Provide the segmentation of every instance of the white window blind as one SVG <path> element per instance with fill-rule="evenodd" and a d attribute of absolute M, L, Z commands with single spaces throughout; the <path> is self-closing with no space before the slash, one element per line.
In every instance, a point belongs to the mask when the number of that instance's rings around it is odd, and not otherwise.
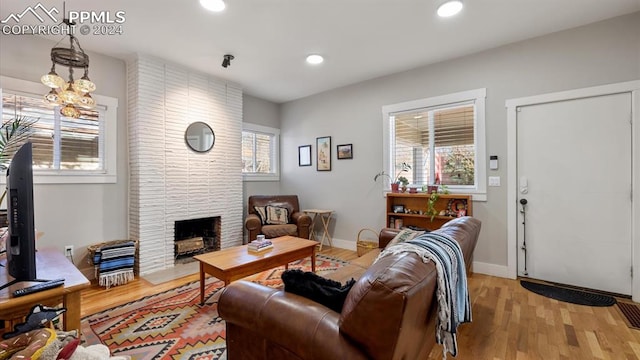
<path fill-rule="evenodd" d="M 418 186 L 437 184 L 447 185 L 452 193 L 470 193 L 474 195 L 474 200 L 486 200 L 485 139 L 485 122 L 484 118 L 486 89 L 478 89 L 383 106 L 384 122 L 383 126 L 385 153 L 383 161 L 385 170 L 394 181 L 405 163 L 412 168 L 399 174 L 406 177 L 410 184 Z"/>
<path fill-rule="evenodd" d="M 22 142 L 29 141 L 33 143 L 33 157 L 34 169 L 42 170 L 73 171 L 78 170 L 100 172 L 104 171 L 103 141 L 101 140 L 104 129 L 104 108 L 98 108 L 91 110 L 81 110 L 81 116 L 77 119 L 66 118 L 60 114 L 59 107 L 47 103 L 40 98 L 29 94 L 11 93 L 5 90 L 2 96 L 2 119 L 4 123 L 16 117 L 25 117 L 38 120 L 33 124 L 30 136 Z"/>
<path fill-rule="evenodd" d="M 2 101 L 2 122 L 20 115 L 24 115 L 38 119 L 33 129 L 30 139 L 33 143 L 34 183 L 39 184 L 104 183 L 117 183 L 117 143 L 118 99 L 93 93 L 97 105 L 95 109 L 88 111 L 81 111 L 81 119 L 72 119 L 63 117 L 56 106 L 47 104 L 43 98 L 43 87 L 41 83 L 12 78 L 0 75 L 0 97 Z M 0 177 L 1 183 L 4 177 Z"/>
<path fill-rule="evenodd" d="M 426 108 L 412 111 L 393 114 L 395 134 L 395 174 L 400 170 L 403 162 L 412 166 L 412 170 L 403 174 L 411 183 L 419 185 L 430 184 L 461 185 L 474 185 L 475 151 L 474 126 L 474 103 L 435 108 Z"/>

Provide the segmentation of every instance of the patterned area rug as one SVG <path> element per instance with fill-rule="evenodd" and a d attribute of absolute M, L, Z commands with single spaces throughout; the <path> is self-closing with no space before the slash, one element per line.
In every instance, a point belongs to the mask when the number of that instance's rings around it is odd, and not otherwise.
<path fill-rule="evenodd" d="M 216 278 L 210 277 L 206 280 L 205 293 L 205 306 L 199 305 L 199 282 L 193 282 L 165 292 L 151 296 L 86 317 L 82 319 L 82 331 L 87 344 L 103 343 L 111 349 L 113 355 L 128 355 L 133 359 L 205 359 L 209 360 L 226 359 L 225 323 L 218 315 L 217 307 L 218 299 L 224 284 Z M 283 286 L 280 276 L 284 270 L 283 266 L 251 276 L 245 279 L 276 288 Z M 316 255 L 316 273 L 324 276 L 347 263 L 341 260 L 322 255 Z M 305 259 L 290 264 L 289 269 L 311 270 L 311 259 Z"/>

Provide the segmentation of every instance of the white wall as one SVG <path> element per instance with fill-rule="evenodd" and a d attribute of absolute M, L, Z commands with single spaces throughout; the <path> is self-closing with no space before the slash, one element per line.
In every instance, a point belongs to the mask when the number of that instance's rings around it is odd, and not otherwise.
<path fill-rule="evenodd" d="M 280 129 L 280 112 L 278 104 L 252 96 L 247 94 L 243 94 L 243 122 Z M 271 195 L 280 193 L 279 181 L 243 181 L 244 205 L 246 207 L 248 197 L 252 195 Z"/>
<path fill-rule="evenodd" d="M 484 222 L 474 260 L 488 272 L 498 273 L 507 267 L 507 206 L 506 202 L 507 150 L 505 100 L 520 97 L 611 83 L 640 79 L 640 12 L 597 23 L 489 50 L 476 54 L 356 84 L 281 105 L 282 171 L 281 188 L 300 195 L 301 207 L 328 208 L 336 211 L 333 233 L 338 242 L 355 248 L 356 233 L 363 227 L 378 229 L 384 226 L 384 202 L 381 183 L 373 183 L 373 176 L 382 169 L 382 106 L 395 103 L 479 88 L 487 88 L 486 119 L 487 155 L 499 155 L 501 167 L 497 170 L 487 170 L 487 176 L 501 176 L 503 187 L 488 187 L 488 201 L 474 203 L 474 215 Z M 298 167 L 295 149 L 300 145 L 312 143 L 315 152 L 315 137 L 332 135 L 332 172 L 317 172 L 314 167 Z M 353 143 L 354 160 L 336 160 L 335 144 Z"/>
<path fill-rule="evenodd" d="M 38 231 L 43 231 L 44 235 L 38 242 L 37 247 L 56 247 L 62 252 L 65 245 L 74 245 L 74 263 L 87 274 L 93 276 L 93 270 L 88 264 L 86 258 L 86 247 L 92 244 L 115 239 L 126 239 L 128 235 L 127 221 L 128 191 L 128 166 L 126 111 L 127 105 L 126 92 L 125 65 L 124 61 L 88 51 L 90 58 L 90 76 L 97 86 L 96 94 L 117 98 L 119 103 L 118 116 L 117 182 L 113 184 L 102 184 L 36 185 L 34 189 L 35 224 Z M 50 50 L 56 43 L 36 36 L 22 36 L 0 35 L 0 74 L 6 76 L 39 83 L 40 77 L 49 71 L 51 66 Z M 49 89 L 43 85 L 43 94 Z"/>

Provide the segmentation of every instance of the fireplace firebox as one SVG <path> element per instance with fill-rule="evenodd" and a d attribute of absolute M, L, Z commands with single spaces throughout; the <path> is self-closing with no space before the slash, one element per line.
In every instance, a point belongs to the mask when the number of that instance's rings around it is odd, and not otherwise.
<path fill-rule="evenodd" d="M 180 220 L 175 222 L 174 242 L 175 248 L 175 255 L 176 259 L 187 257 L 197 254 L 220 250 L 220 217 L 208 217 L 206 218 Z"/>

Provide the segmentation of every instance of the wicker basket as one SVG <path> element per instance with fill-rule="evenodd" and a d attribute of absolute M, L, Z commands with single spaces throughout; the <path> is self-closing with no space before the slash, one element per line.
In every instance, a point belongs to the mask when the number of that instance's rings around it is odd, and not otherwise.
<path fill-rule="evenodd" d="M 105 246 L 116 245 L 133 241 L 135 244 L 136 248 L 136 252 L 137 254 L 138 244 L 137 240 L 132 240 L 125 239 L 121 240 L 113 240 L 100 243 L 87 246 L 87 250 L 89 251 L 89 255 L 88 259 L 87 259 L 90 265 L 97 265 L 93 263 L 95 252 L 99 249 Z"/>
<path fill-rule="evenodd" d="M 374 249 L 378 248 L 378 242 L 362 240 L 361 237 L 365 232 L 369 232 L 373 234 L 377 239 L 378 233 L 372 229 L 364 228 L 359 231 L 357 237 L 357 254 L 359 257 Z"/>

